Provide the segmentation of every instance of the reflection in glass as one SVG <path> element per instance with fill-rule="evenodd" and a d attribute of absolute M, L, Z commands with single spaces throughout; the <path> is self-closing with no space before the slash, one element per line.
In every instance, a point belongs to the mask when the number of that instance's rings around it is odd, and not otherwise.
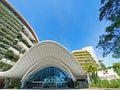
<path fill-rule="evenodd" d="M 21 88 L 72 88 L 73 86 L 73 82 L 70 76 L 64 71 L 63 71 L 60 69 L 56 67 L 47 67 L 29 76 L 24 83 L 23 87 Z"/>

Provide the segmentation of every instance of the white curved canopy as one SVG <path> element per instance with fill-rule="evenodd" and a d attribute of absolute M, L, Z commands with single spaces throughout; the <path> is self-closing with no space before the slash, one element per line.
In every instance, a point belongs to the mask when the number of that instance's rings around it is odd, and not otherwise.
<path fill-rule="evenodd" d="M 73 57 L 64 47 L 57 43 L 52 41 L 45 41 L 40 43 L 39 43 L 34 46 L 23 55 L 13 67 L 9 70 L 4 72 L 0 72 L 0 77 L 4 77 L 17 78 L 22 78 L 22 80 L 23 80 L 28 77 L 28 76 L 45 67 L 50 66 L 55 66 L 61 69 L 62 70 L 66 71 L 73 79 L 73 80 L 81 78 L 85 78 L 85 73 L 82 68 L 79 64 Z"/>

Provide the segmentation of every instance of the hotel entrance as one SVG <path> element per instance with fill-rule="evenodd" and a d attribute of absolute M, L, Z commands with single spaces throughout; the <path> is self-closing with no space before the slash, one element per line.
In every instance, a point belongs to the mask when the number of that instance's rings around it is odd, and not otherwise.
<path fill-rule="evenodd" d="M 31 75 L 27 78 L 28 79 L 24 81 L 24 85 L 22 82 L 22 88 L 27 88 L 25 89 L 30 88 L 38 89 L 41 88 L 73 88 L 73 82 L 71 78 L 67 73 L 56 67 L 47 67 Z"/>

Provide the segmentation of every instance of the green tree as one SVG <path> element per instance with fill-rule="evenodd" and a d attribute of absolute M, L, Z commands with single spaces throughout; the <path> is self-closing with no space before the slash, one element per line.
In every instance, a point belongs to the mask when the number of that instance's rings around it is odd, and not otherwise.
<path fill-rule="evenodd" d="M 120 58 L 120 0 L 101 0 L 101 3 L 102 5 L 100 9 L 99 20 L 101 21 L 105 19 L 111 22 L 111 25 L 107 27 L 106 27 L 105 32 L 106 33 L 102 35 L 101 34 L 100 39 L 97 46 L 98 48 L 102 48 L 103 50 L 103 56 L 105 56 L 111 53 L 114 58 Z"/>
<path fill-rule="evenodd" d="M 106 67 L 104 63 L 103 64 L 103 60 L 99 60 L 100 65 L 102 70 L 106 69 Z"/>
<path fill-rule="evenodd" d="M 91 64 L 87 64 L 87 66 L 86 64 L 84 70 L 86 71 L 89 84 L 90 83 L 97 83 L 97 77 L 98 79 L 97 75 L 97 72 L 95 72 L 99 69 L 97 67 L 93 67 Z"/>
<path fill-rule="evenodd" d="M 114 63 L 112 67 L 113 67 L 114 71 L 117 72 L 117 73 L 120 77 L 120 63 Z"/>

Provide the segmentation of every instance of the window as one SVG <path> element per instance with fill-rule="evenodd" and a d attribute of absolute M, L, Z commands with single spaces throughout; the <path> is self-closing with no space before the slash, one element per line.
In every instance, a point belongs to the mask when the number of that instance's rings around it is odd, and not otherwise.
<path fill-rule="evenodd" d="M 25 86 L 22 88 L 71 88 L 73 84 L 71 83 L 73 83 L 72 80 L 68 74 L 60 69 L 56 67 L 47 67 L 29 76 L 25 82 L 26 83 L 22 86 Z"/>

